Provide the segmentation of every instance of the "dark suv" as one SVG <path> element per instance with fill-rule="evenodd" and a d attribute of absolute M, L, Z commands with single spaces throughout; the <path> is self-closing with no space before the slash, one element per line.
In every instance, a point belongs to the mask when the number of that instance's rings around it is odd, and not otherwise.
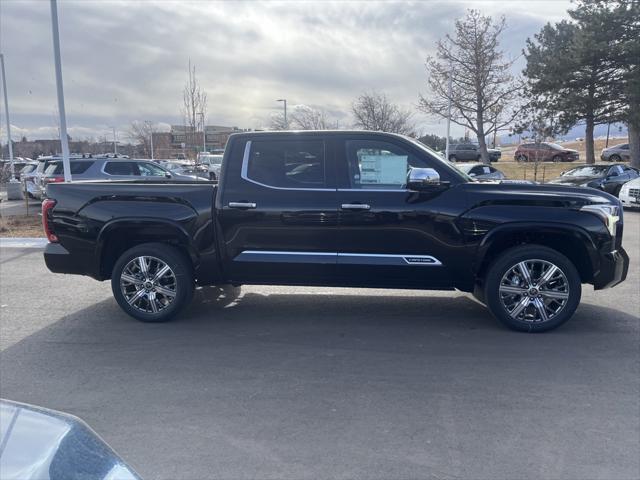
<path fill-rule="evenodd" d="M 543 142 L 541 143 L 527 143 L 519 145 L 514 154 L 514 160 L 522 162 L 543 162 L 547 161 L 560 162 L 570 162 L 579 160 L 579 151 L 565 148 L 557 144 Z"/>
<path fill-rule="evenodd" d="M 462 143 L 450 145 L 450 151 L 448 160 L 453 162 L 460 161 L 481 161 L 481 154 L 478 145 L 471 143 Z M 497 162 L 501 156 L 501 151 L 497 149 L 488 148 L 489 157 L 491 162 Z"/>

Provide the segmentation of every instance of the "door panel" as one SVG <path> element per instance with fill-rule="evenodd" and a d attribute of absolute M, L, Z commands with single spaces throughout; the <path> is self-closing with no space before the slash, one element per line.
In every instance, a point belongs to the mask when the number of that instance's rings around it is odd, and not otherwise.
<path fill-rule="evenodd" d="M 231 151 L 232 160 L 228 163 L 222 191 L 223 195 L 219 219 L 223 241 L 223 263 L 228 279 L 242 283 L 259 282 L 320 284 L 328 282 L 336 273 L 337 195 L 334 180 L 333 159 L 323 139 L 317 136 L 292 140 L 279 140 L 275 136 L 267 140 L 255 140 L 240 144 L 243 150 Z"/>
<path fill-rule="evenodd" d="M 457 199 L 453 188 L 427 193 L 406 191 L 406 172 L 411 167 L 438 168 L 439 161 L 429 159 L 402 142 L 357 140 L 345 139 L 336 149 L 336 162 L 340 188 L 338 192 L 339 201 L 338 272 L 340 282 L 348 285 L 432 288 L 448 288 L 451 284 L 447 258 L 460 237 L 453 222 L 458 209 L 454 206 L 464 199 Z M 404 181 L 398 180 L 401 169 L 405 170 Z M 447 180 L 446 171 L 442 171 L 442 180 Z"/>

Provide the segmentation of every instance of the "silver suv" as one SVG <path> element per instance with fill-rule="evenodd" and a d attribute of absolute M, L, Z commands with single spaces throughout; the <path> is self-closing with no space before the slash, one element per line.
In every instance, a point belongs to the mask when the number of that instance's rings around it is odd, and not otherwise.
<path fill-rule="evenodd" d="M 200 180 L 196 177 L 173 172 L 151 161 L 145 160 L 106 158 L 87 158 L 70 160 L 70 169 L 73 180 L 140 180 L 157 181 L 170 179 L 174 181 L 189 181 Z M 60 159 L 49 163 L 42 177 L 43 191 L 47 184 L 64 181 L 63 164 Z"/>

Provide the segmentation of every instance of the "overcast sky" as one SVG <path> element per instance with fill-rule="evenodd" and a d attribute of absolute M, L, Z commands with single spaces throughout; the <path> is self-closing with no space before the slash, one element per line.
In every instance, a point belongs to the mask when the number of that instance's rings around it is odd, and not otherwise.
<path fill-rule="evenodd" d="M 351 123 L 349 112 L 351 101 L 363 90 L 379 89 L 395 102 L 413 110 L 419 93 L 425 90 L 424 57 L 434 52 L 436 40 L 453 30 L 453 22 L 471 7 L 492 15 L 505 15 L 509 26 L 502 39 L 505 52 L 514 57 L 520 55 L 526 38 L 533 35 L 547 22 L 565 18 L 569 0 L 374 2 L 209 2 L 207 1 L 58 1 L 68 132 L 75 138 L 106 135 L 111 124 L 123 132 L 132 120 L 150 120 L 168 125 L 182 122 L 180 111 L 189 58 L 196 67 L 198 77 L 208 96 L 207 123 L 257 129 L 266 125 L 271 114 L 282 107 L 274 100 L 287 97 L 290 105 L 303 104 L 325 109 L 345 127 Z M 55 137 L 56 94 L 52 46 L 49 2 L 44 0 L 0 0 L 0 48 L 5 55 L 13 139 L 25 135 L 30 139 Z M 445 123 L 419 115 L 415 117 L 421 132 L 444 134 Z"/>

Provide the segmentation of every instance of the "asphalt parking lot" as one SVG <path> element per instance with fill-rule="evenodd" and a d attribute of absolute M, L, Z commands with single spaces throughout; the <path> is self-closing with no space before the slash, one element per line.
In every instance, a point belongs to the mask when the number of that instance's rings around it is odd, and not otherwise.
<path fill-rule="evenodd" d="M 628 280 L 614 289 L 597 292 L 585 285 L 582 303 L 573 319 L 561 329 L 546 334 L 530 335 L 504 330 L 483 307 L 462 293 L 245 286 L 223 290 L 211 288 L 199 290 L 192 307 L 176 322 L 155 325 L 138 323 L 121 312 L 112 298 L 109 284 L 78 277 L 49 274 L 37 249 L 0 248 L 1 335 L 0 396 L 65 411 L 83 418 L 146 479 L 362 478 L 499 479 L 530 478 L 561 479 L 639 479 L 640 473 L 640 212 L 627 212 L 624 243 L 632 262 Z"/>

